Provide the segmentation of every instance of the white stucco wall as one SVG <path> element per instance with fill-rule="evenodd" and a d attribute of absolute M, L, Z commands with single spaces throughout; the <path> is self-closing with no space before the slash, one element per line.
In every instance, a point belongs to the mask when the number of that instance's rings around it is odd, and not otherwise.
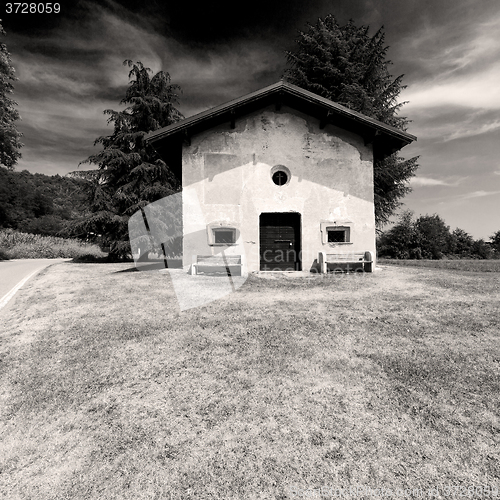
<path fill-rule="evenodd" d="M 216 221 L 225 221 L 239 228 L 239 243 L 244 246 L 248 271 L 259 271 L 259 215 L 264 212 L 297 212 L 301 213 L 302 255 L 302 268 L 308 271 L 318 258 L 318 252 L 343 253 L 371 251 L 375 256 L 375 226 L 373 196 L 373 155 L 371 145 L 366 145 L 360 136 L 330 125 L 321 130 L 318 120 L 286 107 L 277 112 L 273 106 L 245 117 L 237 118 L 235 130 L 228 123 L 191 137 L 191 144 L 183 147 L 183 189 L 192 192 L 183 201 L 184 241 L 184 265 L 190 265 L 192 255 L 210 255 L 215 249 L 207 244 L 206 224 Z M 340 224 L 351 222 L 351 244 L 322 244 L 320 225 L 324 221 Z M 272 182 L 271 169 L 277 165 L 285 165 L 293 175 L 287 186 L 277 186 Z M 202 210 L 194 206 L 192 194 L 196 193 Z M 235 249 L 228 249 L 227 253 L 240 253 Z"/>

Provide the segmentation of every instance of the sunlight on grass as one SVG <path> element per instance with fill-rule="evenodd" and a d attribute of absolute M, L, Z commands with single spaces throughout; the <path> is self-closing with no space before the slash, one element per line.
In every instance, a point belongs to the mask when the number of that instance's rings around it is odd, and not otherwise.
<path fill-rule="evenodd" d="M 107 255 L 101 251 L 97 245 L 87 243 L 77 240 L 67 239 L 51 236 L 44 236 L 20 232 L 9 229 L 2 229 L 0 232 L 0 260 L 13 259 L 63 258 L 74 258 L 88 256 L 95 258 L 103 257 Z"/>
<path fill-rule="evenodd" d="M 7 314 L 2 343 L 0 488 L 8 498 L 135 499 L 296 498 L 293 488 L 347 487 L 430 488 L 458 485 L 494 487 L 500 480 L 498 445 L 499 370 L 500 356 L 498 348 L 500 283 L 495 274 L 473 275 L 432 269 L 388 268 L 376 274 L 269 280 L 252 275 L 238 292 L 206 306 L 179 313 L 169 277 L 161 273 L 124 272 L 131 264 L 98 265 L 65 263 L 46 270 L 19 295 Z"/>
<path fill-rule="evenodd" d="M 475 272 L 500 272 L 500 259 L 489 259 L 485 260 L 475 259 L 453 259 L 449 260 L 445 259 L 437 260 L 419 260 L 379 259 L 378 263 L 384 265 L 389 265 L 408 266 L 455 270 Z"/>

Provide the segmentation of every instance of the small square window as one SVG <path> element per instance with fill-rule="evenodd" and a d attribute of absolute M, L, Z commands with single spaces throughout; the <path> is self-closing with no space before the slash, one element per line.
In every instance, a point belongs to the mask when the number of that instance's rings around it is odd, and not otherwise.
<path fill-rule="evenodd" d="M 344 226 L 337 226 L 331 227 L 331 226 L 326 228 L 326 242 L 334 244 L 337 243 L 350 243 L 350 227 Z"/>
<path fill-rule="evenodd" d="M 240 234 L 236 224 L 234 222 L 224 221 L 214 221 L 207 224 L 207 241 L 209 246 L 221 246 L 236 245 Z"/>
<path fill-rule="evenodd" d="M 328 242 L 331 243 L 346 242 L 347 231 L 344 229 L 334 229 L 336 230 L 329 229 L 328 232 Z"/>
<path fill-rule="evenodd" d="M 351 235 L 353 224 L 351 221 L 344 220 L 342 221 L 320 221 L 321 241 L 322 245 L 336 246 L 339 245 L 352 245 Z"/>
<path fill-rule="evenodd" d="M 214 235 L 214 244 L 223 245 L 229 245 L 235 243 L 235 229 L 213 229 Z"/>

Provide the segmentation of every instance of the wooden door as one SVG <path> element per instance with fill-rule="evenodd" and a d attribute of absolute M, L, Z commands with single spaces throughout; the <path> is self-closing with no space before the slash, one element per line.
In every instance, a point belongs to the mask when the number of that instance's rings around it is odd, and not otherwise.
<path fill-rule="evenodd" d="M 301 217 L 299 213 L 262 213 L 260 216 L 260 270 L 273 270 L 286 271 L 301 270 L 301 257 L 300 221 Z"/>

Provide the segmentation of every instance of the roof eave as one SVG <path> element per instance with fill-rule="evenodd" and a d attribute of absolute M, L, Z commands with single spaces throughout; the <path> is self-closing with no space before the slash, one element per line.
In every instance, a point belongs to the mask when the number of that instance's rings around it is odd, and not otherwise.
<path fill-rule="evenodd" d="M 187 118 L 181 121 L 145 135 L 146 140 L 153 143 L 179 133 L 195 126 L 200 127 L 205 121 L 208 129 L 208 124 L 218 118 L 230 113 L 238 108 L 250 105 L 254 102 L 265 99 L 275 93 L 284 95 L 285 92 L 292 96 L 324 108 L 350 121 L 357 122 L 362 126 L 372 128 L 392 139 L 389 143 L 395 141 L 400 145 L 399 149 L 417 140 L 415 136 L 357 112 L 287 82 L 281 81 L 264 88 L 212 108 Z"/>

